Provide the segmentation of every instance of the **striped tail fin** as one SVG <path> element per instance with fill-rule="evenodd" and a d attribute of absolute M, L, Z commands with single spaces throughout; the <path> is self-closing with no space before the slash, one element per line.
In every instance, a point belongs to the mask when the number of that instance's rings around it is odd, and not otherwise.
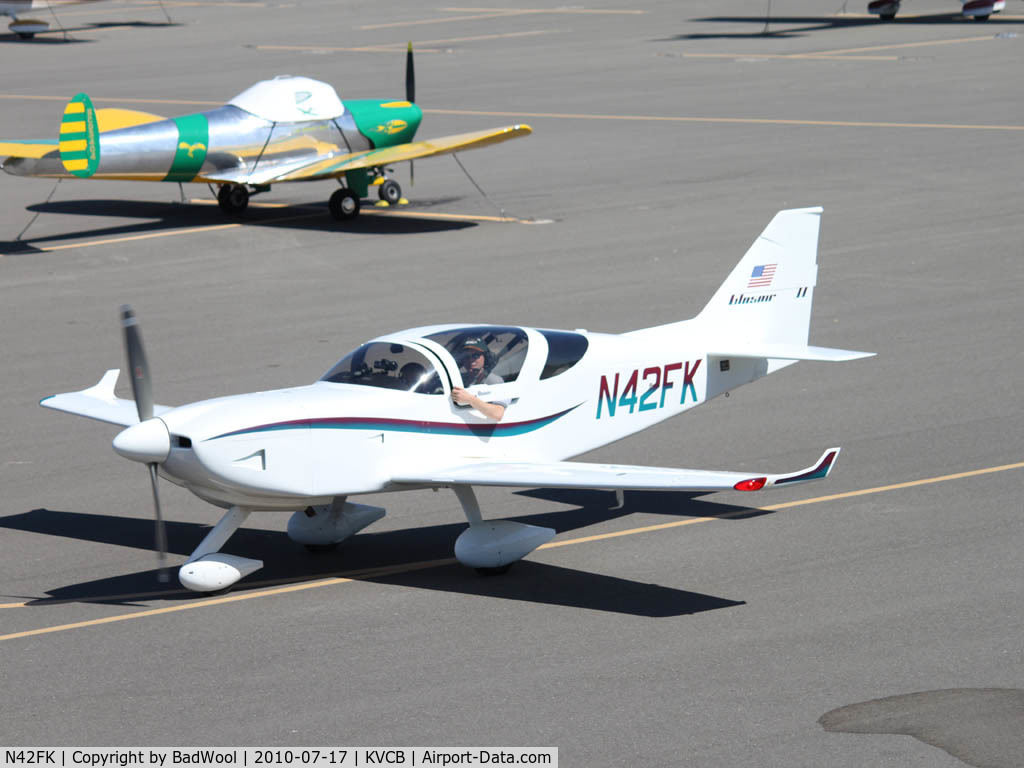
<path fill-rule="evenodd" d="M 97 170 L 100 160 L 100 149 L 99 128 L 95 110 L 87 94 L 79 93 L 67 104 L 60 124 L 59 147 L 61 162 L 68 173 L 83 178 L 91 177 Z"/>

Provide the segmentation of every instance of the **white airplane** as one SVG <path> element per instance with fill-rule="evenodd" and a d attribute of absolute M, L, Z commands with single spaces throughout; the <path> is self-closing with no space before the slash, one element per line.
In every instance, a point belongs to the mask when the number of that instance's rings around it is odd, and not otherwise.
<path fill-rule="evenodd" d="M 979 21 L 985 21 L 994 13 L 1004 10 L 1005 6 L 1005 0 L 961 0 L 962 6 L 962 15 L 972 17 Z M 868 12 L 878 15 L 882 21 L 890 21 L 894 19 L 901 7 L 901 0 L 872 0 L 868 6 Z"/>
<path fill-rule="evenodd" d="M 22 39 L 31 39 L 36 34 L 48 31 L 50 27 L 48 22 L 37 19 L 24 18 L 22 14 L 29 11 L 51 10 L 57 7 L 99 1 L 97 0 L 0 0 L 0 16 L 6 15 L 12 18 L 8 28 Z"/>
<path fill-rule="evenodd" d="M 454 491 L 470 526 L 455 541 L 455 557 L 466 566 L 500 571 L 554 537 L 555 530 L 506 520 L 483 521 L 472 486 L 543 487 L 625 490 L 752 491 L 823 478 L 831 471 L 840 449 L 829 449 L 812 467 L 789 473 L 730 472 L 572 462 L 566 460 L 640 431 L 722 394 L 801 360 L 847 361 L 874 354 L 808 345 L 821 207 L 779 212 L 700 313 L 692 319 L 620 334 L 475 324 L 425 326 L 378 337 L 345 356 L 314 385 L 224 397 L 176 407 L 153 405 L 149 371 L 132 309 L 122 308 L 126 348 L 135 402 L 114 396 L 119 370 L 109 370 L 93 388 L 42 399 L 43 406 L 127 427 L 114 438 L 113 448 L 121 456 L 148 465 L 152 480 L 161 563 L 165 548 L 157 489 L 158 474 L 227 511 L 178 571 L 181 584 L 194 591 L 223 590 L 264 565 L 261 561 L 218 552 L 252 511 L 291 511 L 288 537 L 311 548 L 331 547 L 382 517 L 385 509 L 347 501 L 352 495 L 449 486 Z M 479 400 L 467 407 L 455 403 L 452 390 L 463 386 Z"/>

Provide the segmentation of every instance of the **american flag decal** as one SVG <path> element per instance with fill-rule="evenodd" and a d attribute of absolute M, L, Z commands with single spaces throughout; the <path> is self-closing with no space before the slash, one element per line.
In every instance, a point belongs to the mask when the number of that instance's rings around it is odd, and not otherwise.
<path fill-rule="evenodd" d="M 777 265 L 773 264 L 759 265 L 754 267 L 747 288 L 765 288 L 771 285 Z"/>

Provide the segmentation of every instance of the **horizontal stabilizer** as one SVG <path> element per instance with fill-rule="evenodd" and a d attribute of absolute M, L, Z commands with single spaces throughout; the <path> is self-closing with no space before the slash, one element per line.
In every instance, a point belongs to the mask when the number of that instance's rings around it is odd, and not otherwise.
<path fill-rule="evenodd" d="M 780 343 L 756 342 L 752 344 L 729 344 L 708 353 L 708 357 L 733 358 L 781 359 L 788 360 L 836 362 L 855 360 L 873 356 L 877 353 L 832 348 Z"/>
<path fill-rule="evenodd" d="M 58 149 L 58 141 L 54 140 L 12 140 L 0 141 L 0 156 L 11 157 L 40 158 Z"/>
<path fill-rule="evenodd" d="M 780 474 L 767 474 L 606 464 L 592 464 L 576 462 L 529 462 L 484 460 L 432 471 L 403 473 L 392 480 L 397 484 L 470 485 L 622 490 L 663 490 L 686 491 L 753 490 L 827 477 L 834 464 L 840 448 L 832 448 L 825 452 L 816 464 L 795 472 Z"/>
<path fill-rule="evenodd" d="M 40 401 L 41 406 L 121 426 L 130 426 L 139 422 L 135 401 L 116 397 L 114 391 L 120 372 L 119 368 L 107 371 L 97 384 L 85 390 L 54 395 Z M 164 405 L 153 405 L 153 415 L 158 416 L 172 408 Z"/>

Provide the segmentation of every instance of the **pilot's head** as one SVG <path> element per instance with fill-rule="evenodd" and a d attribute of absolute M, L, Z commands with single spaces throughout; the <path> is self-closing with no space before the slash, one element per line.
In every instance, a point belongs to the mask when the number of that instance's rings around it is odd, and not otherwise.
<path fill-rule="evenodd" d="M 464 342 L 457 355 L 457 360 L 460 370 L 463 374 L 464 382 L 467 386 L 480 383 L 485 379 L 487 373 L 489 353 L 486 344 L 480 339 L 471 338 Z"/>

